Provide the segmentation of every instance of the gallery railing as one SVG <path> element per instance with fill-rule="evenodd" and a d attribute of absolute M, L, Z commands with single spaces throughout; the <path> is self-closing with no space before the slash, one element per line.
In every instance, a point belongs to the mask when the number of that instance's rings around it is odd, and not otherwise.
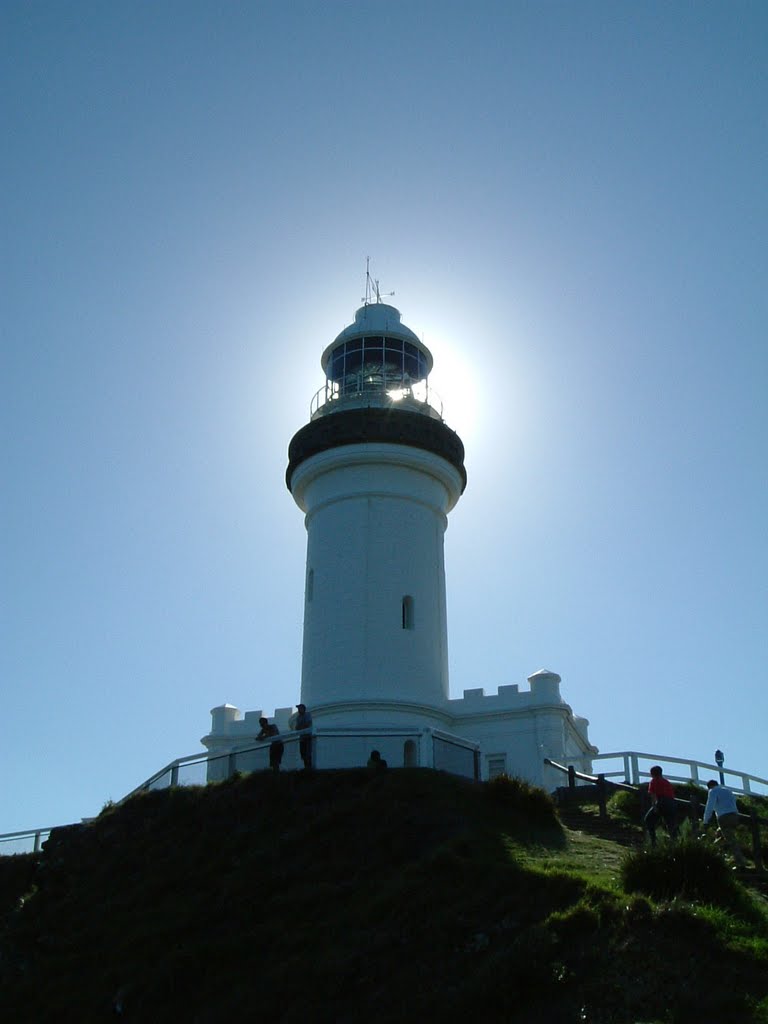
<path fill-rule="evenodd" d="M 363 406 L 390 408 L 417 411 L 437 419 L 443 419 L 443 404 L 439 395 L 424 381 L 412 384 L 403 382 L 402 376 L 396 376 L 388 383 L 385 376 L 375 378 L 363 375 L 358 379 L 345 381 L 343 385 L 330 381 L 313 396 L 310 406 L 310 417 L 313 421 L 319 416 L 346 408 L 357 408 Z"/>

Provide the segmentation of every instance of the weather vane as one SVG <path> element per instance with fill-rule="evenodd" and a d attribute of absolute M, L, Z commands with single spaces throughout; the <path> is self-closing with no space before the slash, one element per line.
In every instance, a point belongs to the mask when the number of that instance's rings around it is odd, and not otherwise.
<path fill-rule="evenodd" d="M 381 303 L 382 296 L 379 285 L 379 280 L 371 277 L 369 269 L 370 257 L 366 257 L 366 284 L 365 295 L 361 301 L 366 305 L 371 304 L 374 300 L 375 296 L 375 303 Z M 388 293 L 384 293 L 384 297 L 391 297 L 395 295 L 394 291 Z"/>

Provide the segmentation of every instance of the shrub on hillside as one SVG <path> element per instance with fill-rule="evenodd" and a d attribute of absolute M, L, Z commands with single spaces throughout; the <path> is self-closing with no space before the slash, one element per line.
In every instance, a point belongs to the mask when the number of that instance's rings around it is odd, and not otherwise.
<path fill-rule="evenodd" d="M 704 787 L 692 781 L 687 783 L 674 783 L 675 794 L 678 799 L 688 801 L 691 806 L 683 804 L 678 804 L 678 818 L 691 818 L 695 811 L 697 817 L 700 818 L 707 800 L 708 790 Z"/>
<path fill-rule="evenodd" d="M 485 784 L 488 797 L 495 803 L 523 818 L 532 825 L 547 827 L 557 826 L 558 821 L 553 800 L 544 790 L 514 776 L 500 775 Z"/>
<path fill-rule="evenodd" d="M 690 782 L 676 782 L 674 785 L 676 796 L 680 798 L 689 800 L 694 797 L 697 799 L 702 806 L 706 801 L 708 793 L 707 787 L 691 780 Z"/>
<path fill-rule="evenodd" d="M 0 915 L 12 910 L 27 893 L 32 888 L 36 870 L 40 859 L 39 854 L 27 853 L 28 854 L 0 855 Z"/>
<path fill-rule="evenodd" d="M 740 813 L 749 814 L 753 812 L 764 822 L 768 823 L 768 797 L 755 794 L 737 795 L 737 805 Z"/>
<path fill-rule="evenodd" d="M 696 839 L 684 839 L 676 843 L 665 843 L 651 849 L 629 851 L 622 860 L 620 875 L 623 888 L 628 892 L 640 893 L 658 900 L 670 900 L 678 896 L 726 907 L 735 907 L 741 903 L 742 894 L 721 856 L 709 846 Z"/>
<path fill-rule="evenodd" d="M 612 794 L 607 803 L 607 810 L 610 818 L 622 818 L 635 823 L 641 823 L 642 812 L 641 797 L 637 790 L 617 790 Z"/>

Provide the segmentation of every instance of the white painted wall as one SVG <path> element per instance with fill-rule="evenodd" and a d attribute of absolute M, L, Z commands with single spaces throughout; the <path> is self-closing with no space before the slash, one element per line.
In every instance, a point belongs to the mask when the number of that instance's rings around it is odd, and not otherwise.
<path fill-rule="evenodd" d="M 297 504 L 305 511 L 308 536 L 306 574 L 312 585 L 306 589 L 302 667 L 302 701 L 311 707 L 339 701 L 400 700 L 439 706 L 448 698 L 448 667 L 444 543 L 447 514 L 461 495 L 462 481 L 456 469 L 445 459 L 416 447 L 385 443 L 366 443 L 338 447 L 310 457 L 294 471 L 290 487 Z M 413 599 L 413 629 L 403 629 L 402 604 L 406 595 Z"/>

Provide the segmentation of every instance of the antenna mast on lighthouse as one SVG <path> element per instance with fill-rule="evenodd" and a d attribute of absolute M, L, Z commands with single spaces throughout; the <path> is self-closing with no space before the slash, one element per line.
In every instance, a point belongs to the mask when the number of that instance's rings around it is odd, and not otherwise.
<path fill-rule="evenodd" d="M 374 297 L 377 304 L 381 304 L 382 294 L 380 291 L 379 280 L 371 277 L 369 269 L 370 257 L 366 257 L 366 282 L 365 295 L 361 300 L 365 306 L 372 304 Z M 383 294 L 385 298 L 395 296 L 395 291 Z"/>

